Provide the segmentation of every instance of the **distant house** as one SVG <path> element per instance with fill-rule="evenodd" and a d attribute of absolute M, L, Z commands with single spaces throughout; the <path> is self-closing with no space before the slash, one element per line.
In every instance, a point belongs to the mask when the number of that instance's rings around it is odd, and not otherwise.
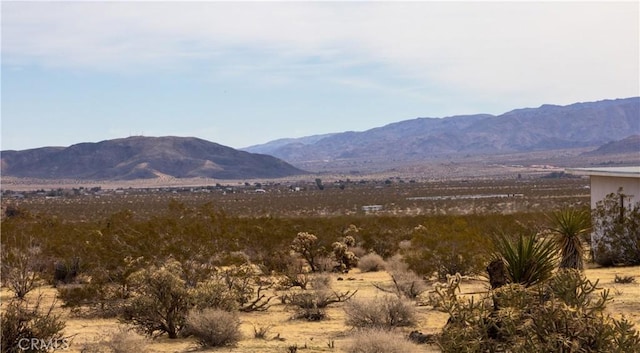
<path fill-rule="evenodd" d="M 590 168 L 577 168 L 567 169 L 568 173 L 579 175 L 587 175 L 590 177 L 591 205 L 592 209 L 596 208 L 596 203 L 604 199 L 608 194 L 615 193 L 621 188 L 625 194 L 631 196 L 631 201 L 635 203 L 640 203 L 640 166 L 633 166 L 629 167 Z"/>

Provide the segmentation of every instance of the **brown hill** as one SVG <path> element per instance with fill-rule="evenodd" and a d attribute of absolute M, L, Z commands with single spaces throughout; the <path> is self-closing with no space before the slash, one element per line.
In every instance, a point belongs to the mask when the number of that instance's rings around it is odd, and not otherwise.
<path fill-rule="evenodd" d="M 48 147 L 19 151 L 2 151 L 2 175 L 6 176 L 54 179 L 128 180 L 154 178 L 164 175 L 180 178 L 195 177 L 205 177 L 223 179 L 274 178 L 306 173 L 281 160 L 271 156 L 236 150 L 232 148 L 196 138 L 176 137 L 148 137 L 137 136 L 127 138 L 110 140 L 94 143 L 80 143 L 66 148 L 58 147 Z"/>
<path fill-rule="evenodd" d="M 601 155 L 615 154 L 630 153 L 636 153 L 640 154 L 640 135 L 631 135 L 621 140 L 613 141 L 603 145 L 596 149 L 592 151 L 584 153 L 584 155 L 592 156 Z"/>

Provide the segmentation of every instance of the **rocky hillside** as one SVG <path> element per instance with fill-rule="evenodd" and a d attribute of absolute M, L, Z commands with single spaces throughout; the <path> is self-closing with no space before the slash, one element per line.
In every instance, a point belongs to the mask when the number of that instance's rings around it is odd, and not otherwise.
<path fill-rule="evenodd" d="M 226 179 L 275 178 L 306 173 L 281 160 L 271 156 L 246 152 L 196 138 L 174 137 L 146 137 L 138 136 L 95 143 L 81 143 L 64 148 L 60 147 L 48 147 L 19 151 L 2 151 L 1 170 L 3 176 L 55 179 L 125 180 L 153 178 L 167 176 L 180 178 L 195 177 Z"/>
<path fill-rule="evenodd" d="M 612 154 L 633 153 L 637 153 L 640 157 L 640 135 L 632 135 L 624 139 L 610 142 L 601 146 L 595 150 L 588 152 L 584 153 L 584 155 L 594 156 L 595 155 L 607 155 Z"/>
<path fill-rule="evenodd" d="M 403 161 L 418 161 L 446 156 L 484 154 L 496 154 L 539 151 L 581 147 L 595 147 L 636 134 L 640 134 L 640 97 L 573 104 L 567 106 L 545 105 L 538 108 L 517 109 L 498 116 L 484 114 L 435 118 L 420 118 L 403 121 L 361 132 L 343 132 L 312 140 L 295 140 L 290 143 L 267 144 L 249 147 L 244 150 L 270 154 L 294 164 L 302 164 L 309 161 L 364 160 L 381 161 L 388 160 Z"/>

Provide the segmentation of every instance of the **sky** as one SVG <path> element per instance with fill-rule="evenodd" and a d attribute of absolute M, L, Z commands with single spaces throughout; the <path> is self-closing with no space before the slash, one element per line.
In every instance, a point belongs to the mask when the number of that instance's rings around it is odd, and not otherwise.
<path fill-rule="evenodd" d="M 133 136 L 193 136 L 239 149 L 277 139 L 346 131 L 361 131 L 408 119 L 486 113 L 498 115 L 519 108 L 640 96 L 640 2 L 564 2 L 432 2 L 217 2 L 207 1 L 53 2 L 1 1 L 1 150 L 20 150 L 48 146 L 62 146 Z"/>

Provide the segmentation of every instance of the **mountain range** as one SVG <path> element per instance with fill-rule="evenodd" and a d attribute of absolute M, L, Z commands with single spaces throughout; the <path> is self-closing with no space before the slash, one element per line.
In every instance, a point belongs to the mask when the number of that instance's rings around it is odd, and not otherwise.
<path fill-rule="evenodd" d="M 399 163 L 420 163 L 425 161 L 487 155 L 491 156 L 588 147 L 593 149 L 582 155 L 599 156 L 620 153 L 637 153 L 640 161 L 640 97 L 584 103 L 577 103 L 565 106 L 543 105 L 538 108 L 517 109 L 497 116 L 486 114 L 452 116 L 444 118 L 419 118 L 402 121 L 360 132 L 351 131 L 278 140 L 238 150 L 194 137 L 150 137 L 136 136 L 93 143 L 81 143 L 66 147 L 45 147 L 20 151 L 1 151 L 1 172 L 3 176 L 48 179 L 125 180 L 165 177 L 183 178 L 198 177 L 230 179 L 277 178 L 307 173 L 301 169 L 320 171 L 340 171 L 355 165 L 372 165 L 371 170 L 386 170 Z"/>
<path fill-rule="evenodd" d="M 155 178 L 165 176 L 180 178 L 200 177 L 227 179 L 276 178 L 306 173 L 283 161 L 271 156 L 241 151 L 201 139 L 189 137 L 151 137 L 136 136 L 127 138 L 109 140 L 96 143 L 81 143 L 66 147 L 48 147 L 19 151 L 2 151 L 1 160 L 2 175 L 7 176 L 52 179 L 124 180 Z"/>
<path fill-rule="evenodd" d="M 311 161 L 363 160 L 382 161 L 392 159 L 398 161 L 419 161 L 444 157 L 528 152 L 583 147 L 596 147 L 640 133 L 640 97 L 571 104 L 566 106 L 544 105 L 537 108 L 518 109 L 496 116 L 488 114 L 464 115 L 441 118 L 419 118 L 402 121 L 360 132 L 353 131 L 295 139 L 278 140 L 245 148 L 246 151 L 269 154 L 299 166 Z"/>

